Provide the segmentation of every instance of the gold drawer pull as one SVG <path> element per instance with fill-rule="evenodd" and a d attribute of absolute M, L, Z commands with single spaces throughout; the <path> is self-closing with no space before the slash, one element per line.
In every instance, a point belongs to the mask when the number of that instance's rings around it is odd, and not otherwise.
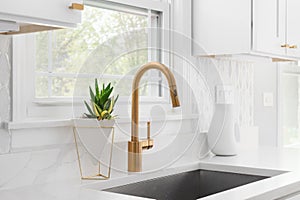
<path fill-rule="evenodd" d="M 283 48 L 289 48 L 290 47 L 289 44 L 284 44 L 280 46 Z"/>
<path fill-rule="evenodd" d="M 292 45 L 288 47 L 291 49 L 297 49 L 297 45 Z"/>
<path fill-rule="evenodd" d="M 76 3 L 72 3 L 72 5 L 68 7 L 70 8 L 68 9 L 80 10 L 84 10 L 84 5 L 82 4 Z"/>

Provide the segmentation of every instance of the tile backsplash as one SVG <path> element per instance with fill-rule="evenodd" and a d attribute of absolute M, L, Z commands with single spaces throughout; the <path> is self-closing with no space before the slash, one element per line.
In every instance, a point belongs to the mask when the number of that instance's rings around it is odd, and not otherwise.
<path fill-rule="evenodd" d="M 0 36 L 0 103 L 0 124 L 1 122 L 10 121 L 11 119 L 11 84 L 12 64 L 11 59 L 12 61 L 12 55 L 11 48 L 12 40 L 10 36 Z M 10 136 L 9 132 L 3 129 L 0 129 L 0 154 L 9 152 L 10 147 L 9 149 L 10 143 Z"/>
<path fill-rule="evenodd" d="M 200 57 L 202 58 L 198 58 L 198 67 L 203 68 L 201 77 L 199 77 L 199 73 L 195 69 L 191 68 L 186 68 L 189 78 L 188 77 L 189 82 L 194 89 L 195 97 L 198 106 L 203 130 L 207 130 L 209 128 L 211 119 L 213 115 L 215 98 L 215 86 L 221 83 L 217 81 L 218 77 L 212 73 L 219 73 L 221 80 L 224 85 L 232 85 L 234 90 L 235 118 L 235 123 L 239 124 L 239 126 L 247 126 L 245 127 L 253 126 L 254 116 L 254 85 L 253 81 L 254 69 L 254 63 L 249 61 L 234 60 L 227 58 L 222 58 L 214 59 L 206 58 Z M 204 79 L 210 79 L 210 81 L 207 80 L 206 85 Z"/>
<path fill-rule="evenodd" d="M 0 156 L 0 188 L 9 188 L 20 187 L 35 184 L 41 184 L 69 178 L 79 181 L 79 172 L 77 166 L 76 156 L 71 127 L 62 127 L 55 129 L 40 128 L 26 131 L 21 129 L 12 131 L 12 134 L 4 129 L 0 129 L 0 154 L 5 154 Z M 236 121 L 243 125 L 253 125 L 253 64 L 249 62 L 217 59 L 213 62 L 225 83 L 226 84 L 233 84 L 236 92 L 236 99 L 235 100 L 237 107 Z M 11 37 L 4 36 L 0 36 L 0 122 L 11 120 L 11 94 L 12 56 L 11 47 L 12 41 Z M 196 72 L 191 68 L 185 68 L 183 76 L 195 90 L 194 95 L 198 105 L 201 121 L 201 130 L 207 130 L 213 113 L 213 98 L 211 93 L 202 78 L 208 74 L 204 74 L 201 78 L 195 76 Z M 182 158 L 184 159 L 197 160 L 203 155 L 199 153 L 208 149 L 205 145 L 205 134 L 197 134 L 195 138 L 190 130 L 191 134 L 183 135 L 177 140 L 180 142 L 192 138 L 193 142 L 191 146 Z M 124 159 L 117 159 L 113 160 L 114 167 L 120 170 L 126 161 L 122 148 L 126 148 L 126 143 L 120 142 L 116 149 L 122 152 L 114 154 L 116 158 L 120 157 Z M 166 144 L 170 139 L 169 135 L 161 135 L 156 137 L 157 146 Z M 201 59 L 199 64 L 207 69 L 214 67 L 209 59 Z M 193 127 L 189 125 L 183 125 L 182 130 Z M 47 144 L 40 142 L 45 140 Z M 57 130 L 56 134 L 52 133 Z M 171 154 L 166 151 L 166 154 Z"/>
<path fill-rule="evenodd" d="M 235 122 L 242 126 L 253 126 L 254 116 L 254 85 L 253 80 L 254 70 L 254 66 L 253 62 L 247 61 L 234 60 L 226 59 L 216 59 L 216 64 L 219 72 L 223 80 L 224 84 L 228 84 L 233 85 L 235 96 L 234 94 L 235 114 Z"/>

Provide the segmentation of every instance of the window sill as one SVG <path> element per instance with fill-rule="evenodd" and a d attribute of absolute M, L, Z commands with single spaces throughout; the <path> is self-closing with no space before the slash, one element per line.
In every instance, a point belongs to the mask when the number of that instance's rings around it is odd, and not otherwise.
<path fill-rule="evenodd" d="M 47 128 L 64 127 L 68 127 L 72 125 L 72 120 L 70 119 L 64 119 L 66 120 L 60 119 L 62 120 L 34 120 L 18 122 L 8 122 L 4 123 L 4 127 L 5 129 L 14 130 L 23 129 L 40 128 Z"/>
<path fill-rule="evenodd" d="M 35 98 L 32 103 L 38 106 L 63 106 L 70 105 L 68 106 L 75 105 L 82 105 L 84 101 L 84 100 L 88 100 L 88 98 L 75 98 L 77 99 L 69 98 Z M 140 97 L 140 102 L 141 104 L 158 103 L 166 104 L 170 102 L 169 101 L 167 98 L 161 97 L 142 97 L 144 96 Z M 118 101 L 118 103 L 127 105 L 130 101 L 130 97 L 120 97 Z"/>
<path fill-rule="evenodd" d="M 35 120 L 26 121 L 18 122 L 4 122 L 2 126 L 6 129 L 13 130 L 25 129 L 44 128 L 68 127 L 74 126 L 73 125 L 72 119 L 51 120 L 43 120 L 37 119 Z M 167 118 L 168 121 L 191 120 L 198 119 L 199 117 L 200 116 L 195 114 L 191 115 L 182 115 L 175 114 L 173 115 L 168 115 Z M 126 123 L 130 123 L 131 119 L 127 117 L 121 117 L 115 120 L 120 124 Z M 146 117 L 145 117 L 141 117 L 139 122 L 145 122 L 145 123 L 150 119 Z M 161 121 L 166 119 L 164 118 L 159 118 L 159 117 L 152 120 L 150 121 L 156 122 Z"/>

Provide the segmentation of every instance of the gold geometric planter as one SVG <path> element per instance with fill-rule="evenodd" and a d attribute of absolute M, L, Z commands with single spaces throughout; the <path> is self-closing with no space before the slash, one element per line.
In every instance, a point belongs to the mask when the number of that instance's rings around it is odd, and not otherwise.
<path fill-rule="evenodd" d="M 83 122 L 85 121 L 80 121 L 77 125 L 75 121 L 73 129 L 74 139 L 75 143 L 78 162 L 80 174 L 82 180 L 106 180 L 110 178 L 111 172 L 112 157 L 114 140 L 114 127 L 113 127 L 111 122 L 107 125 L 106 123 L 100 122 L 100 126 L 98 121 L 96 126 L 92 120 L 92 124 L 91 126 L 91 121 L 87 121 L 88 123 Z M 79 147 L 79 133 L 76 129 L 83 129 L 83 130 L 91 132 L 93 130 L 94 132 L 99 130 L 100 135 L 104 133 L 107 134 L 111 135 L 111 142 L 109 155 L 108 160 L 108 167 L 107 174 L 105 174 L 101 173 L 101 167 L 102 163 L 97 158 L 97 169 L 95 169 L 95 173 L 94 173 L 90 175 L 85 175 L 84 172 L 83 165 L 83 161 L 81 158 Z M 92 155 L 90 151 L 93 151 L 93 149 L 89 149 L 85 146 L 84 149 L 91 155 Z M 109 137 L 105 136 L 103 136 L 107 139 Z M 87 119 L 82 119 L 85 120 L 89 120 Z M 77 123 L 79 119 L 77 119 Z M 94 141 L 97 142 L 97 140 Z M 86 145 L 88 144 L 86 144 L 82 145 Z"/>

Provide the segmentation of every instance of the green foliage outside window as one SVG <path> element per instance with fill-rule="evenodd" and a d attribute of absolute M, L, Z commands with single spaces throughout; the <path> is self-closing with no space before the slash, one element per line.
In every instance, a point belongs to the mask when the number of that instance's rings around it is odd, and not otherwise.
<path fill-rule="evenodd" d="M 83 18 L 82 23 L 75 29 L 65 29 L 39 33 L 36 34 L 36 97 L 69 97 L 74 95 L 79 96 L 87 96 L 89 92 L 85 89 L 93 83 L 94 77 L 78 78 L 70 76 L 78 73 L 85 74 L 126 75 L 132 75 L 136 68 L 148 62 L 148 52 L 147 47 L 148 43 L 147 22 L 148 18 L 145 16 L 93 7 L 87 7 L 83 13 Z M 129 95 L 131 84 L 127 84 L 130 80 L 124 79 L 122 84 L 118 84 L 117 91 L 120 95 Z M 116 85 L 120 78 L 104 80 L 105 83 L 111 82 Z M 59 72 L 60 76 L 48 76 Z M 145 88 L 141 93 L 148 94 Z M 139 50 L 131 51 L 138 48 Z M 51 92 L 49 93 L 49 86 Z M 74 93 L 74 86 L 76 91 Z"/>

